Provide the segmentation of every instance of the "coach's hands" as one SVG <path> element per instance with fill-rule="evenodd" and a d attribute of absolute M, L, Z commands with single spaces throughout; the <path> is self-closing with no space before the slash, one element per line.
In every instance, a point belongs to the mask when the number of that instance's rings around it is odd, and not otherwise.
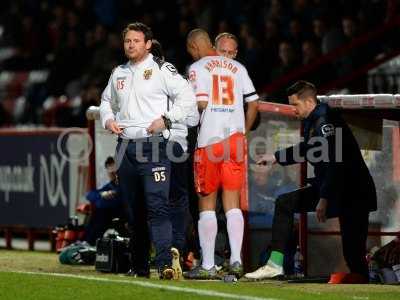
<path fill-rule="evenodd" d="M 110 130 L 112 133 L 117 134 L 121 134 L 123 131 L 123 127 L 119 126 L 115 120 L 111 119 L 110 119 L 108 120 L 107 120 L 105 125 L 106 129 Z"/>
<path fill-rule="evenodd" d="M 159 119 L 155 119 L 146 130 L 149 134 L 153 134 L 161 132 L 165 129 L 166 129 L 165 124 L 163 118 L 157 118 Z"/>
<path fill-rule="evenodd" d="M 318 222 L 323 223 L 326 221 L 326 213 L 328 201 L 324 198 L 320 198 L 320 199 L 316 207 L 316 215 Z"/>

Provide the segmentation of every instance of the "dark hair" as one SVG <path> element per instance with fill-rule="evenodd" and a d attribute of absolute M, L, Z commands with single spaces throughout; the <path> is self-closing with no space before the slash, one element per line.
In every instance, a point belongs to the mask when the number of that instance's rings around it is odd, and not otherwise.
<path fill-rule="evenodd" d="M 106 168 L 110 165 L 115 163 L 115 161 L 113 157 L 111 156 L 107 157 L 107 158 L 105 162 L 105 166 Z"/>
<path fill-rule="evenodd" d="M 299 98 L 307 93 L 307 96 L 311 96 L 315 98 L 316 100 L 317 90 L 315 86 L 315 85 L 309 82 L 302 80 L 300 80 L 295 83 L 287 89 L 287 95 L 288 97 L 293 95 L 296 94 Z"/>
<path fill-rule="evenodd" d="M 127 32 L 131 30 L 141 32 L 144 34 L 144 38 L 145 42 L 146 42 L 153 39 L 153 34 L 151 28 L 143 23 L 138 22 L 132 23 L 128 24 L 122 32 L 122 35 L 123 41 L 125 37 Z"/>
<path fill-rule="evenodd" d="M 165 59 L 164 52 L 161 44 L 158 40 L 154 39 L 152 39 L 152 44 L 151 51 L 150 51 L 153 55 L 162 59 L 163 60 Z"/>

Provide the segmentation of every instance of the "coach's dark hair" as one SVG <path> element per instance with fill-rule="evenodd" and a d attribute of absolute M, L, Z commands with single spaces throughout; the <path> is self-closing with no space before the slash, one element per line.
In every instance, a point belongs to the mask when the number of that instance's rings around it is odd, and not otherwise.
<path fill-rule="evenodd" d="M 302 98 L 302 96 L 312 96 L 317 102 L 317 90 L 314 84 L 311 83 L 303 80 L 300 80 L 295 83 L 287 89 L 287 97 L 291 96 L 295 94 L 300 98 Z"/>
<path fill-rule="evenodd" d="M 128 24 L 122 32 L 122 37 L 124 41 L 127 32 L 131 30 L 141 32 L 144 34 L 145 43 L 146 42 L 153 39 L 153 35 L 152 31 L 150 27 L 144 24 L 139 22 L 134 22 L 136 23 L 132 23 Z"/>
<path fill-rule="evenodd" d="M 105 166 L 106 168 L 110 165 L 115 163 L 115 161 L 113 157 L 112 156 L 108 156 L 105 162 Z"/>

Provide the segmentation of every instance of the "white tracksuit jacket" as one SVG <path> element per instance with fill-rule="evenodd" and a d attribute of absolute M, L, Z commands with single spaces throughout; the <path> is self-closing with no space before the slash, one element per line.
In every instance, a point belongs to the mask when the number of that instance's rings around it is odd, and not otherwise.
<path fill-rule="evenodd" d="M 164 115 L 172 121 L 172 126 L 169 139 L 178 142 L 186 152 L 187 146 L 187 126 L 196 126 L 199 120 L 199 116 L 196 99 L 192 88 L 189 82 L 180 75 L 172 64 L 162 61 L 150 54 L 143 61 L 134 65 L 129 62 L 114 69 L 111 75 L 107 86 L 103 92 L 100 107 L 100 119 L 104 129 L 107 120 L 112 119 L 116 120 L 119 125 L 126 127 L 120 137 L 126 139 L 136 139 L 150 136 L 145 130 L 154 120 Z"/>

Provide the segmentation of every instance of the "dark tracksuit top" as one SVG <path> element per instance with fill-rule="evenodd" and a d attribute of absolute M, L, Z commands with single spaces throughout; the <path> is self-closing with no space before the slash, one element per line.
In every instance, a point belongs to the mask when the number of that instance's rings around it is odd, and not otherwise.
<path fill-rule="evenodd" d="M 276 161 L 283 166 L 298 163 L 298 157 L 309 162 L 314 168 L 315 178 L 311 179 L 310 184 L 319 191 L 320 198 L 326 198 L 328 202 L 327 213 L 327 217 L 335 217 L 340 216 L 343 210 L 358 212 L 359 211 L 368 212 L 377 210 L 377 202 L 375 185 L 361 154 L 359 147 L 350 129 L 338 112 L 332 109 L 326 103 L 319 103 L 307 118 L 302 121 L 304 140 L 297 145 L 275 152 Z M 324 143 L 329 151 L 325 155 L 321 155 Z"/>

